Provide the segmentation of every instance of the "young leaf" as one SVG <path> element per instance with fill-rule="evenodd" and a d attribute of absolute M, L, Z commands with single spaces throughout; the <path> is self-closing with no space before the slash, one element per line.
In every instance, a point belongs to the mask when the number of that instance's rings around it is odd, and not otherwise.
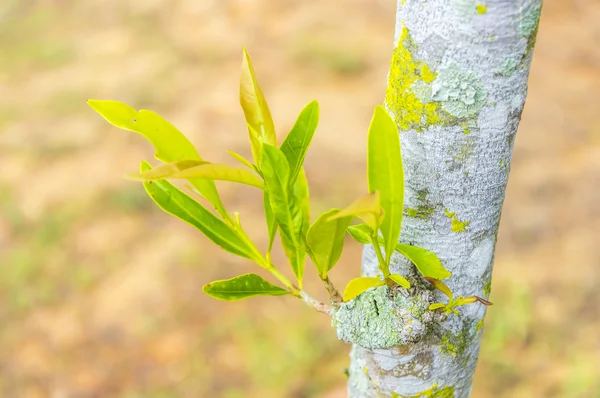
<path fill-rule="evenodd" d="M 379 192 L 374 192 L 360 197 L 347 207 L 333 216 L 332 219 L 350 216 L 359 218 L 373 230 L 377 230 L 378 226 L 381 221 L 381 209 Z"/>
<path fill-rule="evenodd" d="M 227 301 L 235 301 L 257 296 L 279 296 L 288 294 L 289 292 L 268 282 L 256 274 L 250 273 L 230 279 L 215 281 L 203 286 L 203 291 L 208 295 L 214 298 Z"/>
<path fill-rule="evenodd" d="M 441 303 L 434 303 L 429 306 L 429 310 L 435 310 L 441 308 L 445 308 L 446 306 L 445 304 Z"/>
<path fill-rule="evenodd" d="M 277 229 L 277 222 L 274 215 L 271 207 L 269 195 L 265 189 L 263 197 L 264 210 L 267 225 L 267 229 L 269 238 L 268 248 L 267 252 L 269 253 L 271 252 Z"/>
<path fill-rule="evenodd" d="M 445 294 L 448 298 L 450 302 L 453 300 L 453 294 L 449 287 L 446 284 L 439 280 L 433 278 L 425 277 L 424 279 L 430 283 L 438 290 Z"/>
<path fill-rule="evenodd" d="M 296 180 L 303 164 L 306 153 L 318 124 L 319 118 L 319 107 L 317 101 L 312 101 L 303 109 L 291 131 L 285 139 L 280 148 L 285 155 L 290 165 L 290 183 L 293 184 Z"/>
<path fill-rule="evenodd" d="M 283 249 L 295 275 L 298 281 L 299 286 L 302 290 L 303 284 L 303 275 L 305 267 L 306 253 L 303 242 L 298 241 L 294 243 L 283 234 L 280 235 L 280 236 Z"/>
<path fill-rule="evenodd" d="M 344 302 L 350 301 L 356 297 L 370 288 L 381 286 L 385 285 L 385 282 L 377 278 L 371 277 L 358 277 L 350 281 L 346 287 L 343 294 L 343 298 Z"/>
<path fill-rule="evenodd" d="M 351 216 L 343 217 L 330 220 L 331 216 L 339 212 L 339 209 L 332 209 L 318 217 L 317 219 L 308 230 L 307 237 L 307 244 L 311 258 L 317 268 L 320 278 L 326 280 L 328 271 L 332 269 L 339 259 L 343 249 L 345 232 L 352 218 Z"/>
<path fill-rule="evenodd" d="M 263 142 L 275 146 L 276 144 L 276 138 L 274 124 L 268 106 L 261 89 L 257 81 L 253 67 L 247 50 L 244 47 L 240 84 L 240 103 L 243 109 L 247 123 L 250 127 L 249 132 L 254 156 L 257 163 L 259 162 L 261 145 Z"/>
<path fill-rule="evenodd" d="M 310 226 L 310 195 L 308 182 L 303 168 L 301 167 L 294 185 L 294 195 L 301 212 L 301 225 L 297 229 L 299 232 L 299 241 L 304 242 L 308 230 Z"/>
<path fill-rule="evenodd" d="M 253 173 L 246 169 L 232 167 L 228 165 L 208 163 L 209 162 L 190 161 L 189 160 L 165 164 L 157 167 L 150 171 L 144 173 L 128 175 L 129 178 L 138 179 L 146 181 L 153 181 L 167 178 L 176 179 L 199 179 L 220 180 L 236 182 L 260 188 L 263 189 L 263 182 Z"/>
<path fill-rule="evenodd" d="M 246 159 L 241 155 L 235 152 L 228 150 L 226 150 L 227 153 L 235 159 L 241 163 L 245 166 L 252 170 L 256 170 L 254 165 L 253 165 Z"/>
<path fill-rule="evenodd" d="M 126 175 L 126 177 L 136 180 L 149 181 L 164 179 L 169 178 L 173 175 L 189 168 L 195 167 L 201 165 L 208 164 L 210 163 L 200 160 L 181 160 L 175 162 L 167 163 L 156 166 L 146 172 Z"/>
<path fill-rule="evenodd" d="M 106 100 L 88 100 L 88 104 L 98 113 L 110 123 L 117 127 L 138 133 L 151 142 L 155 149 L 155 157 L 159 160 L 166 163 L 187 159 L 203 161 L 189 140 L 176 128 L 156 113 L 145 110 L 138 111 L 121 102 Z M 216 189 L 214 181 L 199 179 L 189 181 L 217 210 L 224 217 L 228 217 Z"/>
<path fill-rule="evenodd" d="M 381 206 L 385 215 L 380 227 L 383 237 L 387 265 L 389 264 L 392 253 L 399 239 L 402 219 L 404 196 L 404 187 L 403 166 L 402 162 L 398 129 L 395 123 L 383 107 L 379 106 L 375 110 L 369 129 L 368 146 L 368 179 L 370 192 L 379 191 L 381 196 Z"/>
<path fill-rule="evenodd" d="M 285 156 L 279 149 L 268 144 L 263 144 L 260 165 L 268 194 L 269 204 L 282 236 L 288 241 L 283 243 L 285 248 L 299 282 L 301 284 L 303 272 L 303 263 L 295 260 L 299 258 L 300 254 L 291 253 L 290 250 L 297 251 L 304 251 L 299 238 L 303 221 L 301 208 L 289 184 L 289 165 Z"/>
<path fill-rule="evenodd" d="M 413 262 L 421 274 L 425 277 L 441 280 L 450 277 L 451 273 L 442 265 L 440 260 L 435 253 L 419 247 L 397 243 L 395 250 L 403 255 Z"/>
<path fill-rule="evenodd" d="M 410 283 L 402 275 L 396 274 L 390 274 L 389 277 L 390 279 L 399 285 L 407 289 L 411 288 L 410 287 Z"/>
<path fill-rule="evenodd" d="M 406 257 L 413 262 L 419 271 L 424 277 L 428 277 L 434 279 L 444 279 L 450 277 L 451 273 L 442 265 L 438 257 L 432 252 L 422 248 L 414 246 L 398 243 L 395 250 Z M 364 224 L 349 226 L 348 231 L 353 238 L 360 243 L 365 244 L 372 244 L 371 231 L 369 227 Z M 380 245 L 384 244 L 380 240 Z"/>
<path fill-rule="evenodd" d="M 262 152 L 260 164 L 268 194 L 270 204 L 275 218 L 281 229 L 283 234 L 291 241 L 295 243 L 294 224 L 295 213 L 299 210 L 292 211 L 291 209 L 295 203 L 289 184 L 289 166 L 285 157 L 279 149 L 270 145 L 265 144 Z"/>
<path fill-rule="evenodd" d="M 359 225 L 354 225 L 347 227 L 347 232 L 358 242 L 362 244 L 372 244 L 371 234 L 372 230 L 365 224 L 357 224 Z"/>
<path fill-rule="evenodd" d="M 487 306 L 490 306 L 494 304 L 480 297 L 476 296 L 470 296 L 468 297 L 460 297 L 455 300 L 455 305 L 457 306 L 475 303 L 475 302 L 479 302 Z"/>
<path fill-rule="evenodd" d="M 175 216 L 197 228 L 212 241 L 225 250 L 229 252 L 255 261 L 261 263 L 262 257 L 256 248 L 251 246 L 239 237 L 236 232 L 227 224 L 205 209 L 202 205 L 185 194 L 166 181 L 162 180 L 154 182 L 144 182 L 144 186 L 148 194 L 159 207 L 166 212 Z M 151 166 L 144 161 L 141 165 L 141 172 L 151 170 Z"/>

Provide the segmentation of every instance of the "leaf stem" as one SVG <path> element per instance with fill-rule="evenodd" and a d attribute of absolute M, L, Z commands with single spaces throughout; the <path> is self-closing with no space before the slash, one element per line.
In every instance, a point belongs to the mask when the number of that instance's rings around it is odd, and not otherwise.
<path fill-rule="evenodd" d="M 299 288 L 290 282 L 290 280 L 282 274 L 271 264 L 266 269 L 279 280 L 288 290 L 292 295 L 302 300 L 309 306 L 317 311 L 325 314 L 330 315 L 332 308 L 321 302 L 313 298 L 304 291 Z"/>
<path fill-rule="evenodd" d="M 327 275 L 325 278 L 326 279 L 322 279 L 329 294 L 332 301 L 335 305 L 337 305 L 343 301 L 342 297 L 338 291 L 329 279 Z"/>
<path fill-rule="evenodd" d="M 372 242 L 379 264 L 379 268 L 382 272 L 385 279 L 386 278 L 390 275 L 389 268 L 383 256 L 383 254 L 381 250 L 381 246 L 378 243 L 378 236 L 377 231 L 374 231 L 371 236 Z"/>

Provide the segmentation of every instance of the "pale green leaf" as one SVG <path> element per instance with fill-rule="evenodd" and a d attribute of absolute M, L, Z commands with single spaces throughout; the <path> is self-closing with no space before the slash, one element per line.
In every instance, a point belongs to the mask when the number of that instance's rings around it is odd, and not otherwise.
<path fill-rule="evenodd" d="M 347 232 L 358 242 L 362 244 L 372 244 L 372 240 L 371 236 L 372 230 L 365 224 L 359 224 L 357 225 L 352 225 L 347 228 Z"/>
<path fill-rule="evenodd" d="M 442 279 L 449 278 L 452 274 L 443 266 L 435 253 L 419 247 L 398 243 L 395 250 L 409 259 L 424 277 L 429 277 L 435 279 Z M 369 227 L 364 224 L 350 226 L 347 231 L 357 242 L 364 244 L 372 244 L 371 231 Z M 380 239 L 380 245 L 384 244 Z"/>
<path fill-rule="evenodd" d="M 393 281 L 399 285 L 407 289 L 411 288 L 410 287 L 410 284 L 406 278 L 401 275 L 397 274 L 390 274 L 388 277 Z"/>
<path fill-rule="evenodd" d="M 387 264 L 389 264 L 392 253 L 399 239 L 402 220 L 404 196 L 404 178 L 398 129 L 395 123 L 383 107 L 377 106 L 375 110 L 369 129 L 368 148 L 368 170 L 369 192 L 379 191 L 381 198 L 381 206 L 385 215 L 380 227 L 383 238 Z"/>
<path fill-rule="evenodd" d="M 352 279 L 345 288 L 343 295 L 344 302 L 350 301 L 364 292 L 370 288 L 378 287 L 385 285 L 385 282 L 377 278 L 369 277 L 357 277 L 359 278 Z"/>
<path fill-rule="evenodd" d="M 333 216 L 332 219 L 350 216 L 359 218 L 373 230 L 377 230 L 378 226 L 381 221 L 382 216 L 381 215 L 380 196 L 378 192 L 374 192 L 360 197 L 347 207 Z"/>
<path fill-rule="evenodd" d="M 121 102 L 108 100 L 87 100 L 90 106 L 110 123 L 120 128 L 138 133 L 151 142 L 155 149 L 155 157 L 162 162 L 168 163 L 187 159 L 194 160 L 202 160 L 192 144 L 179 130 L 156 113 L 146 110 L 137 111 L 129 106 Z M 202 179 L 190 180 L 190 182 L 217 210 L 223 217 L 227 217 L 227 213 L 224 208 L 213 181 Z"/>
<path fill-rule="evenodd" d="M 330 219 L 332 215 L 338 213 L 340 209 L 333 209 L 318 217 L 308 230 L 307 237 L 307 244 L 311 258 L 317 268 L 320 277 L 325 281 L 328 271 L 332 269 L 339 259 L 343 249 L 345 233 L 352 218 L 351 216 L 333 219 Z"/>
<path fill-rule="evenodd" d="M 213 242 L 228 252 L 253 260 L 257 262 L 261 262 L 261 256 L 257 249 L 246 242 L 239 237 L 234 229 L 207 210 L 202 205 L 185 194 L 164 179 L 160 181 L 143 183 L 147 193 L 160 208 L 166 212 L 179 218 L 197 228 Z M 151 169 L 151 166 L 144 161 L 141 166 L 141 173 Z"/>
<path fill-rule="evenodd" d="M 265 189 L 263 197 L 263 202 L 265 215 L 267 226 L 267 230 L 269 239 L 268 248 L 268 253 L 271 252 L 277 229 L 277 222 L 273 213 L 268 192 Z"/>
<path fill-rule="evenodd" d="M 158 180 L 168 178 L 182 171 L 183 170 L 201 165 L 207 164 L 209 163 L 201 160 L 181 160 L 175 162 L 167 163 L 156 166 L 149 170 L 143 173 L 129 174 L 125 177 L 132 179 L 146 181 Z"/>
<path fill-rule="evenodd" d="M 257 80 L 251 60 L 248 53 L 244 47 L 240 83 L 240 101 L 247 123 L 251 128 L 249 132 L 256 162 L 260 160 L 260 149 L 261 143 L 265 143 L 276 146 L 276 136 L 273 121 L 267 103 Z"/>
<path fill-rule="evenodd" d="M 294 184 L 302 167 L 307 151 L 319 121 L 319 106 L 316 101 L 312 101 L 301 112 L 295 124 L 290 132 L 283 142 L 280 148 L 288 160 L 290 167 L 290 183 Z"/>
<path fill-rule="evenodd" d="M 429 310 L 435 310 L 441 308 L 445 308 L 446 306 L 445 304 L 441 303 L 434 303 L 429 306 Z"/>
<path fill-rule="evenodd" d="M 252 170 L 256 170 L 254 165 L 249 161 L 241 155 L 235 152 L 228 150 L 226 150 L 227 153 L 245 166 Z"/>
<path fill-rule="evenodd" d="M 303 168 L 301 167 L 294 185 L 294 195 L 298 206 L 301 212 L 301 217 L 300 221 L 301 225 L 297 226 L 296 230 L 299 235 L 297 239 L 301 242 L 304 242 L 308 229 L 310 226 L 310 195 L 308 182 Z"/>
<path fill-rule="evenodd" d="M 127 177 L 148 181 L 153 181 L 167 178 L 174 179 L 202 179 L 219 180 L 235 182 L 257 187 L 262 189 L 264 186 L 262 180 L 249 170 L 241 168 L 236 168 L 228 165 L 186 160 L 183 161 L 165 164 L 157 167 L 152 170 L 145 173 L 130 175 Z"/>
<path fill-rule="evenodd" d="M 268 282 L 258 275 L 250 273 L 226 280 L 220 280 L 212 282 L 203 286 L 203 291 L 208 295 L 214 298 L 227 301 L 235 301 L 257 296 L 279 296 L 288 294 L 289 292 Z"/>
<path fill-rule="evenodd" d="M 432 278 L 426 277 L 424 279 L 433 285 L 435 288 L 443 293 L 448 297 L 449 301 L 453 301 L 453 294 L 450 288 L 444 283 L 440 280 Z"/>
<path fill-rule="evenodd" d="M 395 250 L 403 255 L 413 262 L 421 274 L 425 277 L 441 280 L 442 279 L 448 278 L 452 275 L 442 264 L 440 260 L 436 254 L 420 247 L 397 243 L 395 249 Z"/>

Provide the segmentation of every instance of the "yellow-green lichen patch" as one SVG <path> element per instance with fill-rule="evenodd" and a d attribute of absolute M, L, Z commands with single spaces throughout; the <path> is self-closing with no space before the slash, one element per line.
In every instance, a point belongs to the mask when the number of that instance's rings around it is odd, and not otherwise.
<path fill-rule="evenodd" d="M 468 121 L 465 121 L 460 124 L 462 125 L 460 125 L 463 130 L 463 132 L 466 136 L 467 135 L 470 133 L 470 127 Z"/>
<path fill-rule="evenodd" d="M 431 388 L 420 392 L 414 395 L 407 396 L 404 398 L 455 398 L 455 387 L 451 386 L 438 387 L 436 382 Z"/>
<path fill-rule="evenodd" d="M 477 14 L 479 14 L 481 15 L 486 13 L 487 11 L 487 7 L 486 5 L 478 4 L 477 3 L 476 8 Z"/>
<path fill-rule="evenodd" d="M 487 298 L 490 295 L 491 291 L 491 278 L 485 285 L 482 290 L 483 295 Z"/>
<path fill-rule="evenodd" d="M 460 221 L 457 216 L 455 212 L 449 212 L 449 210 L 444 208 L 446 216 L 451 220 L 451 231 L 457 233 L 465 231 L 467 226 L 471 223 L 467 221 Z"/>
<path fill-rule="evenodd" d="M 484 319 L 482 319 L 477 323 L 476 328 L 476 330 L 477 332 L 481 330 L 484 324 Z"/>
<path fill-rule="evenodd" d="M 416 46 L 407 28 L 403 26 L 402 33 L 393 54 L 388 81 L 386 96 L 386 103 L 401 130 L 415 129 L 420 132 L 426 127 L 440 123 L 442 119 L 438 103 L 427 102 L 427 98 L 431 97 L 430 88 L 424 87 L 435 80 L 436 76 L 425 63 L 415 59 L 413 55 Z"/>
<path fill-rule="evenodd" d="M 450 331 L 445 331 L 441 338 L 441 342 L 440 349 L 442 353 L 453 356 L 462 356 L 466 349 L 469 345 L 472 339 L 467 327 L 463 327 L 459 333 L 455 334 Z"/>
<path fill-rule="evenodd" d="M 419 218 L 429 221 L 435 212 L 433 204 L 428 201 L 427 197 L 429 193 L 428 189 L 425 189 L 417 191 L 417 200 L 421 203 L 415 208 L 410 207 L 406 208 L 405 212 L 405 216 Z"/>

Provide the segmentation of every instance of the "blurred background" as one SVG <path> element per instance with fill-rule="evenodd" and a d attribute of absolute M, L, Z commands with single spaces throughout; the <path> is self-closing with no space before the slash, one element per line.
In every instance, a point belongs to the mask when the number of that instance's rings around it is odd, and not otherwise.
<path fill-rule="evenodd" d="M 348 347 L 337 341 L 326 317 L 312 311 L 293 298 L 258 298 L 236 303 L 215 302 L 200 291 L 208 281 L 232 277 L 259 268 L 216 248 L 193 228 L 161 212 L 146 196 L 141 184 L 123 179 L 125 173 L 136 171 L 141 159 L 152 160 L 153 150 L 140 136 L 111 127 L 86 105 L 87 98 L 114 99 L 158 112 L 184 132 L 208 160 L 236 164 L 225 152 L 226 148 L 250 156 L 245 126 L 237 98 L 242 46 L 247 45 L 281 136 L 288 132 L 301 108 L 314 98 L 321 103 L 322 119 L 307 159 L 307 174 L 311 185 L 313 214 L 345 204 L 366 190 L 364 141 L 373 106 L 382 102 L 393 44 L 395 0 L 204 0 L 1 0 L 0 5 L 0 387 L 0 397 L 124 397 L 323 397 L 344 398 Z M 491 300 L 472 397 L 600 397 L 600 56 L 600 3 L 596 0 L 546 0 L 531 73 L 529 94 L 516 144 L 497 248 Z M 224 183 L 218 185 L 230 209 L 240 212 L 253 240 L 265 245 L 261 200 L 256 191 Z M 332 273 L 332 280 L 340 287 L 359 273 L 361 246 L 350 242 L 341 263 Z M 326 294 L 308 266 L 307 287 L 322 300 Z"/>

